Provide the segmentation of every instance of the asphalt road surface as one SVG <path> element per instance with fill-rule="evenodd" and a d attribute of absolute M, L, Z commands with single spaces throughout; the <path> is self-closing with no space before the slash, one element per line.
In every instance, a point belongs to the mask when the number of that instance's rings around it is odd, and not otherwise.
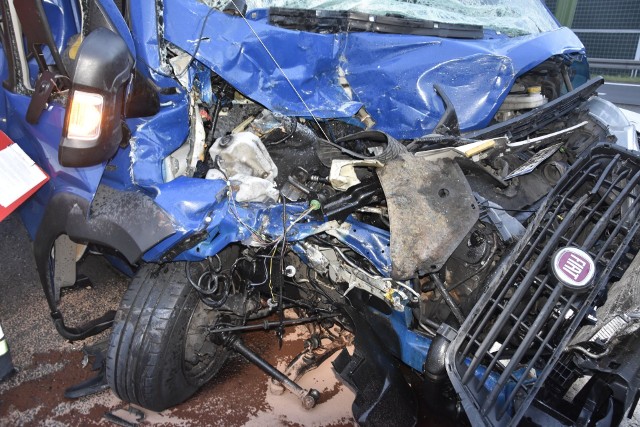
<path fill-rule="evenodd" d="M 616 83 L 605 83 L 598 91 L 599 95 L 613 103 L 636 112 L 640 112 L 640 84 Z"/>

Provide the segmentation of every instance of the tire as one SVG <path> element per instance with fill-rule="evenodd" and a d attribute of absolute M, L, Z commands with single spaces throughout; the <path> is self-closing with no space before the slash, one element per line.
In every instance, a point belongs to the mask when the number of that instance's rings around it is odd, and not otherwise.
<path fill-rule="evenodd" d="M 106 375 L 111 388 L 120 399 L 156 411 L 160 411 L 176 405 L 186 400 L 219 371 L 228 356 L 228 350 L 214 344 L 207 338 L 206 327 L 213 324 L 219 314 L 202 303 L 197 292 L 191 287 L 186 278 L 184 263 L 172 263 L 162 266 L 148 264 L 139 270 L 123 298 L 115 319 L 107 354 Z"/>

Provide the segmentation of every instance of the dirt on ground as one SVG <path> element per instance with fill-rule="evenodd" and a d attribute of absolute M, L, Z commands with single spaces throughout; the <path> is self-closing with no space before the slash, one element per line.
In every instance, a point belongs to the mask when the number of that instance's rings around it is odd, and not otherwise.
<path fill-rule="evenodd" d="M 71 426 L 92 424 L 115 425 L 104 416 L 110 413 L 130 422 L 145 425 L 191 426 L 228 426 L 301 425 L 336 426 L 353 425 L 349 411 L 354 394 L 339 383 L 331 371 L 330 364 L 324 363 L 314 375 L 308 375 L 300 381 L 303 386 L 316 388 L 321 392 L 322 398 L 317 406 L 311 410 L 303 409 L 298 399 L 289 392 L 279 396 L 269 393 L 267 377 L 261 371 L 238 356 L 231 357 L 219 376 L 206 385 L 193 397 L 177 407 L 159 413 L 146 410 L 122 402 L 109 390 L 90 396 L 74 400 L 63 398 L 65 389 L 92 376 L 91 363 L 87 363 L 81 351 L 53 351 L 46 354 L 35 354 L 30 365 L 7 384 L 0 396 L 0 425 L 49 426 Z M 277 342 L 264 334 L 254 334 L 247 339 L 247 343 L 255 350 L 266 356 L 267 361 L 282 367 L 302 349 L 303 341 L 296 338 L 286 340 L 279 352 Z M 30 371 L 35 374 L 23 381 L 18 377 Z"/>

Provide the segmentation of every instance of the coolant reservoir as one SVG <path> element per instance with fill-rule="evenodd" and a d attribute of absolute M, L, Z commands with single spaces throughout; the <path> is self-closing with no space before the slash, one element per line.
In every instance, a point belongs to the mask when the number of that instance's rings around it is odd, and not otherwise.
<path fill-rule="evenodd" d="M 248 132 L 242 132 L 225 136 L 217 139 L 209 151 L 211 158 L 219 169 L 225 173 L 228 178 L 237 175 L 242 175 L 260 178 L 273 182 L 277 175 L 277 168 L 266 149 L 264 145 L 258 137 L 252 133 Z"/>
<path fill-rule="evenodd" d="M 540 85 L 527 88 L 527 94 L 509 94 L 500 108 L 500 110 L 510 110 L 515 111 L 535 108 L 544 104 L 548 101 L 541 92 Z"/>
<path fill-rule="evenodd" d="M 206 175 L 206 179 L 224 179 L 230 182 L 230 189 L 233 193 L 233 198 L 238 202 L 278 202 L 279 192 L 274 183 L 278 173 L 277 168 L 262 142 L 255 134 L 248 132 L 241 132 L 218 138 L 209 151 L 217 169 L 210 169 Z"/>
<path fill-rule="evenodd" d="M 500 107 L 496 117 L 496 121 L 503 121 L 511 118 L 523 111 L 529 110 L 543 105 L 548 102 L 547 98 L 541 93 L 541 86 L 532 86 L 527 88 L 526 89 L 526 93 L 513 93 L 514 90 L 508 95 L 503 103 Z M 521 89 L 514 86 L 516 90 Z"/>

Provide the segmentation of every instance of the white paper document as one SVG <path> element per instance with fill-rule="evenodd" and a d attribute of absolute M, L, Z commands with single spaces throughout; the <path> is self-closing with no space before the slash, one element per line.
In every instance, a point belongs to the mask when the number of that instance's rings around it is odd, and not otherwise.
<path fill-rule="evenodd" d="M 14 143 L 5 148 L 0 151 L 0 206 L 5 207 L 9 206 L 41 182 L 46 179 L 46 176 L 31 158 L 30 159 L 18 145 Z"/>

